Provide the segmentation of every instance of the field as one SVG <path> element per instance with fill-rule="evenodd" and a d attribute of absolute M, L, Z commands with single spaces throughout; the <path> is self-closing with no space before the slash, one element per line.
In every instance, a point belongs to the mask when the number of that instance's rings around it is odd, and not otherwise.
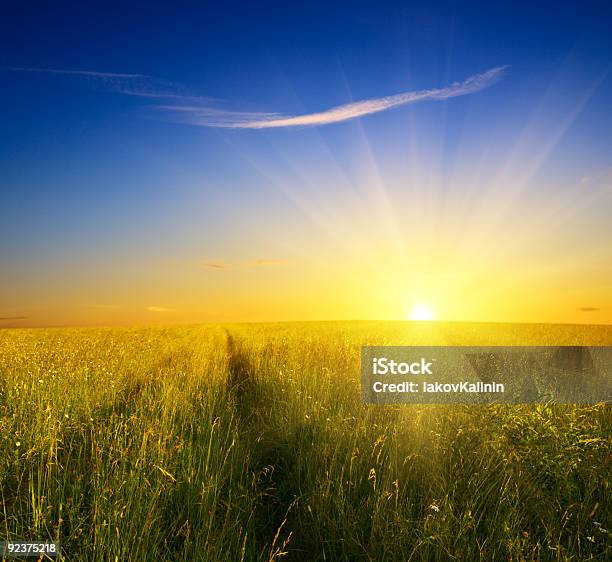
<path fill-rule="evenodd" d="M 611 406 L 494 405 L 367 406 L 361 403 L 359 383 L 360 345 L 497 345 L 612 345 L 612 327 L 590 326 L 357 322 L 353 323 L 306 323 L 118 329 L 25 329 L 0 331 L 0 466 L 2 515 L 0 539 L 60 541 L 63 561 L 217 560 L 612 560 Z"/>

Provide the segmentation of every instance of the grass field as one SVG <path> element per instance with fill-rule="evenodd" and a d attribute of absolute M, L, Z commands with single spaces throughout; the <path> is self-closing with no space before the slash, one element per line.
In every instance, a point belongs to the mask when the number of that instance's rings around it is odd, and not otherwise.
<path fill-rule="evenodd" d="M 612 560 L 611 417 L 610 406 L 497 405 L 365 406 L 360 399 L 359 362 L 361 344 L 448 345 L 612 345 L 612 327 L 592 326 L 356 322 L 346 323 L 265 324 L 124 329 L 26 329 L 0 331 L 0 470 L 3 518 L 0 539 L 61 541 L 63 561 L 226 560 Z"/>

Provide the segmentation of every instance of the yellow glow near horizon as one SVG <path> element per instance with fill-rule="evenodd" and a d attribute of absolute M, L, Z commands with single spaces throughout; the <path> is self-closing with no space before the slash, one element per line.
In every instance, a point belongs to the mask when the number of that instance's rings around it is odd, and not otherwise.
<path fill-rule="evenodd" d="M 195 195 L 190 209 L 178 207 L 171 239 L 152 227 L 132 242 L 117 244 L 115 251 L 93 255 L 85 248 L 60 260 L 56 254 L 43 254 L 34 267 L 45 274 L 32 277 L 27 258 L 2 261 L 0 284 L 0 328 L 14 326 L 183 324 L 205 322 L 266 322 L 333 320 L 402 320 L 413 322 L 518 322 L 612 324 L 612 294 L 608 281 L 612 276 L 606 207 L 611 173 L 605 173 L 587 194 L 585 183 L 556 192 L 550 184 L 528 190 L 527 171 L 515 180 L 513 170 L 522 168 L 517 162 L 473 179 L 471 169 L 456 175 L 447 187 L 434 178 L 446 176 L 433 168 L 431 185 L 417 174 L 390 173 L 383 182 L 364 137 L 364 145 L 355 146 L 355 161 L 363 164 L 355 185 L 334 181 L 337 166 L 329 169 L 305 166 L 300 160 L 287 162 L 306 174 L 277 172 L 265 159 L 253 162 L 278 182 L 279 200 L 267 211 L 262 200 L 262 213 L 252 211 L 253 200 L 227 199 L 227 210 L 236 206 L 235 222 L 217 224 L 219 237 L 210 237 L 204 200 Z M 310 181 L 309 169 L 316 170 L 322 181 Z M 163 257 L 150 249 L 160 245 L 164 247 Z"/>
<path fill-rule="evenodd" d="M 418 303 L 413 306 L 409 316 L 410 320 L 415 321 L 431 321 L 435 319 L 433 311 L 426 305 L 422 303 Z"/>

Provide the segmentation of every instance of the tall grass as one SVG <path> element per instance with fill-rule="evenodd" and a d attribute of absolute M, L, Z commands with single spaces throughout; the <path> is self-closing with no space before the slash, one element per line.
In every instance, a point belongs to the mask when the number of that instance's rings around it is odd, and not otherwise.
<path fill-rule="evenodd" d="M 416 325 L 403 323 L 331 323 L 125 329 L 7 330 L 0 332 L 0 470 L 3 520 L 0 539 L 60 541 L 63 560 L 299 560 L 605 560 L 611 558 L 611 418 L 609 406 L 368 406 L 360 403 L 359 352 L 363 344 L 612 344 L 612 329 L 489 325 Z"/>

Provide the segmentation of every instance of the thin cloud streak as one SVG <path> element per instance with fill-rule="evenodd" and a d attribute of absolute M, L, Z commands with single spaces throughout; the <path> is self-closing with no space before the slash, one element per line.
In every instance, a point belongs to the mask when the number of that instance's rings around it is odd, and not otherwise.
<path fill-rule="evenodd" d="M 225 270 L 248 269 L 282 265 L 286 265 L 290 263 L 289 260 L 281 259 L 275 259 L 262 258 L 241 262 L 230 263 L 222 261 L 203 261 L 197 262 L 197 265 L 204 268 L 216 270 Z"/>
<path fill-rule="evenodd" d="M 15 67 L 9 67 L 9 70 L 23 72 L 29 72 L 55 74 L 72 75 L 100 78 L 123 78 L 127 79 L 144 78 L 148 78 L 148 76 L 141 74 L 117 73 L 80 70 L 76 70 L 41 68 Z"/>
<path fill-rule="evenodd" d="M 341 105 L 321 112 L 294 116 L 288 116 L 277 113 L 237 112 L 220 110 L 206 107 L 171 105 L 155 106 L 156 109 L 166 112 L 175 113 L 175 119 L 179 122 L 208 127 L 242 129 L 258 129 L 292 127 L 317 126 L 341 122 L 410 104 L 428 100 L 443 100 L 471 94 L 485 89 L 491 86 L 503 76 L 507 66 L 498 66 L 480 74 L 473 75 L 462 82 L 457 82 L 444 88 L 415 91 Z"/>
<path fill-rule="evenodd" d="M 108 90 L 125 95 L 147 98 L 178 100 L 185 102 L 204 103 L 210 103 L 216 101 L 212 98 L 182 93 L 186 90 L 178 84 L 143 74 L 135 73 L 123 73 L 47 68 L 9 67 L 9 71 L 59 75 L 78 78 L 89 81 L 94 81 Z"/>
<path fill-rule="evenodd" d="M 145 308 L 147 309 L 146 310 L 150 312 L 160 313 L 171 312 L 175 310 L 176 309 L 159 306 L 149 306 Z"/>
<path fill-rule="evenodd" d="M 164 105 L 153 105 L 153 109 L 168 116 L 170 121 L 206 127 L 238 129 L 257 129 L 317 126 L 341 122 L 377 113 L 409 104 L 430 100 L 443 100 L 475 93 L 491 86 L 501 78 L 508 66 L 499 66 L 443 88 L 414 91 L 340 105 L 321 112 L 292 116 L 274 112 L 254 112 L 225 110 L 205 105 L 219 100 L 208 97 L 193 95 L 185 92 L 184 88 L 170 82 L 139 73 L 123 73 L 47 68 L 9 67 L 10 71 L 39 73 L 70 76 L 97 81 L 107 89 L 125 95 L 147 98 L 166 99 L 170 102 Z M 192 103 L 189 105 L 181 105 L 180 101 Z"/>

